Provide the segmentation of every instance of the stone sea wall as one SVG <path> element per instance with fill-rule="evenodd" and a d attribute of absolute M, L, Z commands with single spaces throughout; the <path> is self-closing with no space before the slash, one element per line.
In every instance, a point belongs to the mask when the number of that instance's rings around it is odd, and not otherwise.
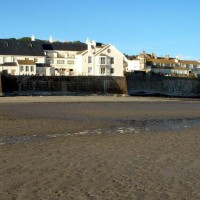
<path fill-rule="evenodd" d="M 45 93 L 49 94 L 54 93 L 58 94 L 77 93 L 92 93 L 96 94 L 103 93 L 126 94 L 127 94 L 127 88 L 126 81 L 125 77 L 118 77 L 96 76 L 53 76 L 49 77 L 45 76 L 20 76 L 2 75 L 1 78 L 2 86 L 2 90 L 3 94 L 7 95 L 12 94 L 23 95 L 27 95 L 31 94 L 32 95 L 41 93 Z"/>
<path fill-rule="evenodd" d="M 102 94 L 106 93 L 115 94 L 127 94 L 135 96 L 160 96 L 183 97 L 200 97 L 200 79 L 185 78 L 169 77 L 160 76 L 155 74 L 142 74 L 128 73 L 123 77 L 94 76 L 54 76 L 50 77 L 44 76 L 21 76 L 1 75 L 0 80 L 0 95 L 41 95 L 45 94 L 50 95 L 61 95 L 81 93 L 86 94 Z"/>
<path fill-rule="evenodd" d="M 163 96 L 182 97 L 200 97 L 200 79 L 192 78 L 169 77 L 153 74 L 141 74 L 127 73 L 126 76 L 127 85 L 128 89 L 128 94 L 130 95 L 151 96 Z"/>

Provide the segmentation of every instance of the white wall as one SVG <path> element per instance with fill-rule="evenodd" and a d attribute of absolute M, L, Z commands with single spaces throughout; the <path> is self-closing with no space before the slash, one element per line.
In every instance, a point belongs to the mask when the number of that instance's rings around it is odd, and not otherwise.
<path fill-rule="evenodd" d="M 38 60 L 37 63 L 45 63 L 45 57 L 43 56 L 28 56 L 12 55 L 0 55 L 0 64 L 3 64 L 5 62 L 16 62 L 18 60 L 25 60 L 27 57 L 30 61 L 31 60 L 35 61 L 36 58 Z"/>
<path fill-rule="evenodd" d="M 126 71 L 129 72 L 138 71 L 136 70 L 141 70 L 140 64 L 140 60 L 127 60 L 128 66 Z"/>
<path fill-rule="evenodd" d="M 17 66 L 0 66 L 0 72 L 6 70 L 8 74 L 15 75 L 19 75 L 19 67 Z"/>
<path fill-rule="evenodd" d="M 20 65 L 19 68 L 19 74 L 17 75 L 36 75 L 36 65 Z M 33 66 L 34 70 L 32 72 L 31 70 L 31 66 Z M 23 71 L 20 70 L 20 67 L 23 66 Z M 28 71 L 26 71 L 26 66 L 28 66 Z"/>
<path fill-rule="evenodd" d="M 101 73 L 100 66 L 101 68 L 99 61 L 99 57 L 101 57 L 101 53 L 102 54 L 106 56 L 106 59 L 114 58 L 114 64 L 109 64 L 105 65 L 106 70 L 106 74 L 104 75 L 115 76 L 123 76 L 123 65 L 124 55 L 112 45 L 110 45 L 108 46 L 110 47 L 106 48 L 97 55 L 95 57 L 95 75 L 102 75 Z M 112 68 L 114 69 L 114 73 L 111 74 L 110 71 L 111 67 Z"/>

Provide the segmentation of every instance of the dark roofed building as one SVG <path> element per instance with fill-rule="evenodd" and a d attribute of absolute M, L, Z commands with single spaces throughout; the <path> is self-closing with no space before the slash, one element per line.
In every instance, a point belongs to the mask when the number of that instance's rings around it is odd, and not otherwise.
<path fill-rule="evenodd" d="M 50 43 L 42 44 L 44 50 L 53 50 L 68 51 L 80 51 L 87 50 L 87 45 L 84 43 L 73 43 L 71 42 L 67 43 L 53 42 L 55 43 Z"/>
<path fill-rule="evenodd" d="M 49 64 L 42 63 L 38 63 L 37 62 L 36 67 L 51 67 L 51 65 Z"/>
<path fill-rule="evenodd" d="M 52 43 L 42 43 L 43 49 L 46 50 L 52 50 L 69 51 L 83 51 L 87 50 L 87 44 L 79 42 L 63 42 L 65 43 L 59 42 L 54 42 Z M 103 43 L 96 42 L 96 46 L 99 47 L 103 46 Z"/>
<path fill-rule="evenodd" d="M 0 39 L 0 55 L 12 55 L 29 56 L 44 56 L 44 51 L 41 43 L 40 42 L 32 41 L 23 41 L 12 39 Z"/>

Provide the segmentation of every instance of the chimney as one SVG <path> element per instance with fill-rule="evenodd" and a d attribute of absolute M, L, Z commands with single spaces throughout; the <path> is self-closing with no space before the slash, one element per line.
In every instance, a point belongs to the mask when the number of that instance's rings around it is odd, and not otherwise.
<path fill-rule="evenodd" d="M 156 53 L 152 53 L 151 56 L 153 58 L 157 59 L 157 57 Z"/>
<path fill-rule="evenodd" d="M 165 59 L 169 59 L 169 55 L 165 55 Z"/>
<path fill-rule="evenodd" d="M 35 35 L 33 34 L 31 38 L 31 41 L 35 41 Z"/>
<path fill-rule="evenodd" d="M 50 36 L 49 41 L 51 43 L 53 43 L 53 38 L 54 37 Z"/>

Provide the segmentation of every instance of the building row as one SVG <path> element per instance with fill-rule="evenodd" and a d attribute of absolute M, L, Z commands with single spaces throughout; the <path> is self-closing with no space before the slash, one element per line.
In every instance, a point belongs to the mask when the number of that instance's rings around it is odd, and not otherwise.
<path fill-rule="evenodd" d="M 128 56 L 119 51 L 114 45 L 98 43 L 98 42 L 87 39 L 85 43 L 77 42 L 53 42 L 52 38 L 48 41 L 36 40 L 34 36 L 30 40 L 0 39 L 0 72 L 2 71 L 12 75 L 27 75 L 50 76 L 123 76 L 125 72 L 142 72 L 147 73 L 151 72 L 166 76 L 174 76 L 189 77 L 193 76 L 197 77 L 200 73 L 200 62 L 193 60 L 182 60 L 177 57 L 173 58 L 168 55 L 163 57 L 159 57 L 154 53 L 149 54 L 145 52 L 135 56 Z"/>
<path fill-rule="evenodd" d="M 163 57 L 159 57 L 154 53 L 149 54 L 145 52 L 143 52 L 137 56 L 126 56 L 126 60 L 127 64 L 125 67 L 127 72 L 129 72 L 142 71 L 146 73 L 151 72 L 162 75 L 166 76 L 185 77 L 198 77 L 200 74 L 200 61 L 190 60 L 182 60 L 177 56 L 174 58 L 167 55 Z"/>
<path fill-rule="evenodd" d="M 95 41 L 91 41 L 87 39 L 86 43 L 76 42 L 51 42 L 37 41 L 33 37 L 31 41 L 27 41 L 12 39 L 0 39 L 0 71 L 5 71 L 10 74 L 15 75 L 34 75 L 57 76 L 76 76 L 80 75 L 105 76 L 123 76 L 123 69 L 124 55 L 114 46 L 110 44 L 106 45 Z"/>

